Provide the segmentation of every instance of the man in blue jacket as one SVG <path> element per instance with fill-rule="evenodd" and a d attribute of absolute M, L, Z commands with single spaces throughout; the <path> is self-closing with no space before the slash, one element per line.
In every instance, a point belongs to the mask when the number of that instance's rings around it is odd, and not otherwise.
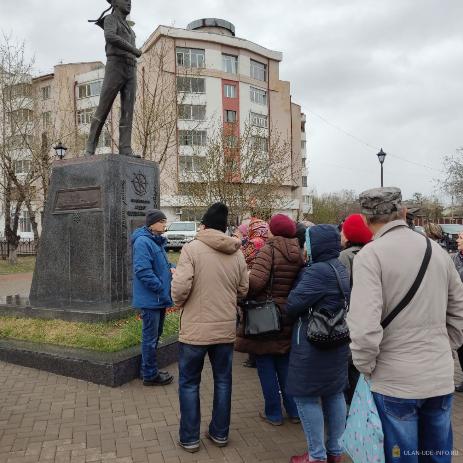
<path fill-rule="evenodd" d="M 173 306 L 171 295 L 171 285 L 172 275 L 175 270 L 168 260 L 165 249 L 166 239 L 162 235 L 165 231 L 167 219 L 162 211 L 154 209 L 148 211 L 146 215 L 146 225 L 136 230 L 132 235 L 133 257 L 133 307 L 140 310 L 143 324 L 142 331 L 142 367 L 143 385 L 148 386 L 165 385 L 173 382 L 173 376 L 166 372 L 159 371 L 156 358 L 156 351 L 159 339 L 162 333 L 166 309 Z"/>

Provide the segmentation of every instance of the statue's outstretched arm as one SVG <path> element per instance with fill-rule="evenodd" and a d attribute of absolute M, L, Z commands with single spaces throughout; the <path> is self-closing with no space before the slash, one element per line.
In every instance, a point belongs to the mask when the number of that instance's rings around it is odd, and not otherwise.
<path fill-rule="evenodd" d="M 131 53 L 137 57 L 140 57 L 142 53 L 139 49 L 133 46 L 128 42 L 122 38 L 117 34 L 117 20 L 111 16 L 106 16 L 104 23 L 104 28 L 105 38 L 107 42 L 112 44 L 123 50 Z"/>

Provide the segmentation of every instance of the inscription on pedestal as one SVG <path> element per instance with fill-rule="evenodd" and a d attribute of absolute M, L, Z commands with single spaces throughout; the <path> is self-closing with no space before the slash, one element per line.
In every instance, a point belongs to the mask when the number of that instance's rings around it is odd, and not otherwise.
<path fill-rule="evenodd" d="M 101 200 L 101 189 L 98 185 L 97 187 L 91 187 L 61 190 L 56 192 L 54 205 L 53 209 L 53 213 L 61 213 L 72 212 L 78 210 L 95 209 L 99 209 L 102 207 Z"/>

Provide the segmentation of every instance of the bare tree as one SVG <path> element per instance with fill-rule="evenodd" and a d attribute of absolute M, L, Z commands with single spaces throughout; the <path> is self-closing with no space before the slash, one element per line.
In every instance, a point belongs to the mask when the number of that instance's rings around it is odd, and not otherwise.
<path fill-rule="evenodd" d="M 204 142 L 205 147 L 196 146 L 192 156 L 180 157 L 180 192 L 190 207 L 200 209 L 212 203 L 219 201 L 226 203 L 230 209 L 230 216 L 239 221 L 248 213 L 255 213 L 264 216 L 270 215 L 272 211 L 286 208 L 291 200 L 284 192 L 285 188 L 297 187 L 294 183 L 299 174 L 292 170 L 290 143 L 275 130 L 263 130 L 246 123 L 241 135 L 236 124 L 227 124 L 212 131 L 207 140 L 191 140 L 191 144 Z M 192 130 L 191 137 L 195 136 Z"/>
<path fill-rule="evenodd" d="M 463 200 L 463 146 L 462 148 L 457 149 L 455 155 L 444 156 L 444 168 L 445 176 L 442 183 L 442 188 L 446 193 L 462 202 Z"/>

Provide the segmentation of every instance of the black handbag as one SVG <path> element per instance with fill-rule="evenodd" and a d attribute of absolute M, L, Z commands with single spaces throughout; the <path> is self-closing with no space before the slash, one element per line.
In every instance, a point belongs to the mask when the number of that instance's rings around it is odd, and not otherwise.
<path fill-rule="evenodd" d="M 336 274 L 337 282 L 344 299 L 344 307 L 336 312 L 331 311 L 322 307 L 320 308 L 311 308 L 308 317 L 307 340 L 314 345 L 322 349 L 329 349 L 337 347 L 347 343 L 350 341 L 349 331 L 346 320 L 346 316 L 349 309 L 349 303 L 346 295 L 343 289 L 339 274 L 333 265 L 329 264 Z"/>
<path fill-rule="evenodd" d="M 270 282 L 267 291 L 266 301 L 245 300 L 242 304 L 244 319 L 244 333 L 245 337 L 249 337 L 275 334 L 281 332 L 281 315 L 279 307 L 273 299 L 271 295 L 271 291 L 273 286 L 274 274 L 273 263 L 274 265 L 274 249 L 271 245 L 272 253 L 272 260 L 270 274 Z"/>

